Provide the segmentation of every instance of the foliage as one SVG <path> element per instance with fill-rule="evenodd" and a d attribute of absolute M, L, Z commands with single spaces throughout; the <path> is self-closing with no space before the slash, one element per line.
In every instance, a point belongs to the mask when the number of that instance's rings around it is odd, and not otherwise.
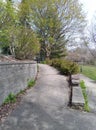
<path fill-rule="evenodd" d="M 28 81 L 28 86 L 27 84 L 28 88 L 29 88 L 33 87 L 35 84 L 35 80 L 31 79 L 33 80 Z"/>
<path fill-rule="evenodd" d="M 54 59 L 48 63 L 51 63 L 51 65 L 58 69 L 62 74 L 67 75 L 70 73 L 73 74 L 75 74 L 79 72 L 79 68 L 78 64 L 75 63 L 67 60 L 61 59 Z"/>
<path fill-rule="evenodd" d="M 14 5 L 14 4 L 11 0 L 7 0 L 7 2 L 0 1 L 0 46 L 2 43 L 2 49 L 6 51 L 13 55 L 15 57 L 21 59 L 32 59 L 36 54 L 40 52 L 41 59 L 50 58 L 48 59 L 64 57 L 66 54 L 66 46 L 68 42 L 72 42 L 72 39 L 76 33 L 81 33 L 83 30 L 85 25 L 84 22 L 84 17 L 82 13 L 82 9 L 80 4 L 79 4 L 78 0 L 47 0 L 49 1 L 43 0 L 21 0 L 20 4 Z"/>
<path fill-rule="evenodd" d="M 17 5 L 14 6 L 13 2 L 12 2 L 8 0 L 7 2 L 0 2 L 0 8 L 1 12 L 0 17 L 1 18 L 0 21 L 0 43 L 2 44 L 0 44 L 3 51 L 4 52 L 11 54 L 15 57 L 19 59 L 32 59 L 37 52 L 39 52 L 40 45 L 37 36 L 32 29 L 31 26 L 28 25 L 29 22 L 28 19 L 26 19 L 27 23 L 23 23 L 26 21 L 23 19 L 28 17 L 28 12 L 27 14 L 29 7 L 28 3 L 27 6 L 23 3 L 21 2 L 18 7 L 14 7 Z M 25 6 L 26 6 L 26 10 L 25 11 Z M 22 21 L 23 20 L 25 21 Z"/>
<path fill-rule="evenodd" d="M 79 71 L 79 67 L 76 63 L 68 61 L 65 61 L 61 63 L 61 72 L 64 74 L 68 75 L 69 73 L 74 74 L 78 73 Z"/>
<path fill-rule="evenodd" d="M 93 80 L 96 80 L 96 67 L 95 66 L 87 65 L 83 65 L 82 68 L 82 74 L 83 74 Z"/>
<path fill-rule="evenodd" d="M 89 112 L 90 110 L 88 103 L 88 97 L 86 91 L 86 86 L 84 81 L 82 80 L 80 83 L 80 84 L 84 98 L 85 102 L 84 107 L 85 111 Z"/>
<path fill-rule="evenodd" d="M 17 39 L 16 50 L 15 49 L 16 53 L 16 58 L 23 59 L 31 59 L 39 52 L 40 46 L 39 41 L 36 34 L 31 27 L 30 23 L 30 19 L 29 14 L 30 16 L 30 12 L 29 5 L 30 7 L 29 1 L 22 1 L 19 6 L 19 10 L 17 14 L 19 20 L 17 21 L 19 22 L 18 27 Z"/>
<path fill-rule="evenodd" d="M 19 27 L 18 35 L 17 36 L 18 42 L 16 46 L 15 52 L 16 56 L 16 58 L 21 59 L 31 59 L 35 56 L 34 55 L 38 53 L 40 46 L 40 45 L 37 38 L 35 34 L 32 30 L 32 29 L 24 27 Z"/>
<path fill-rule="evenodd" d="M 0 18 L 1 16 L 0 23 L 1 27 L 0 28 L 1 29 L 0 32 L 0 36 L 1 48 L 2 46 L 3 50 L 5 50 L 4 48 L 8 48 L 7 50 L 11 52 L 10 53 L 14 55 L 14 46 L 15 42 L 14 44 L 15 40 L 15 31 L 13 31 L 17 29 L 15 29 L 16 23 L 16 17 L 15 8 L 13 6 L 12 2 L 11 2 L 8 0 L 8 1 L 3 3 L 3 2 L 0 3 L 0 7 L 1 11 Z"/>
<path fill-rule="evenodd" d="M 5 97 L 4 104 L 11 103 L 15 103 L 16 101 L 16 96 L 12 93 L 10 93 L 7 97 L 6 99 Z"/>
<path fill-rule="evenodd" d="M 52 60 L 46 59 L 46 64 L 50 65 L 51 67 L 52 63 Z"/>
<path fill-rule="evenodd" d="M 33 29 L 34 27 L 36 31 L 40 40 L 41 46 L 41 50 L 40 52 L 41 58 L 42 56 L 45 61 L 45 58 L 56 58 L 62 57 L 66 55 L 66 44 L 71 40 L 72 43 L 72 37 L 74 37 L 74 33 L 81 33 L 84 28 L 84 17 L 82 13 L 81 5 L 79 4 L 78 0 L 71 0 L 73 1 L 67 0 L 63 0 L 65 1 L 59 0 L 47 0 L 49 1 L 43 0 L 35 0 L 37 1 L 31 0 L 33 2 L 31 6 L 32 11 L 33 23 Z"/>

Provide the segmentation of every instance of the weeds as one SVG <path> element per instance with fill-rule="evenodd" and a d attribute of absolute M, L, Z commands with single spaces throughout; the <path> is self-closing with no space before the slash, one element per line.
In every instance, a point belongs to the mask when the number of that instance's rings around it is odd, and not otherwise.
<path fill-rule="evenodd" d="M 30 88 L 34 86 L 35 84 L 35 80 L 31 79 L 33 80 L 28 81 L 28 88 Z"/>
<path fill-rule="evenodd" d="M 6 97 L 3 103 L 3 104 L 14 103 L 16 102 L 16 99 L 17 95 L 25 93 L 24 92 L 24 90 L 20 90 L 20 92 L 19 93 L 15 95 L 16 94 L 11 93 Z M 28 88 L 32 88 L 30 87 L 34 86 L 35 82 L 35 80 L 30 80 L 28 83 Z"/>
<path fill-rule="evenodd" d="M 84 110 L 88 112 L 90 111 L 90 109 L 88 103 L 88 97 L 86 91 L 86 86 L 84 81 L 82 80 L 80 83 L 80 87 L 81 87 L 84 99 L 85 103 L 84 106 Z"/>
<path fill-rule="evenodd" d="M 12 93 L 11 93 L 5 98 L 4 103 L 4 104 L 13 103 L 17 102 L 16 101 L 16 96 Z"/>

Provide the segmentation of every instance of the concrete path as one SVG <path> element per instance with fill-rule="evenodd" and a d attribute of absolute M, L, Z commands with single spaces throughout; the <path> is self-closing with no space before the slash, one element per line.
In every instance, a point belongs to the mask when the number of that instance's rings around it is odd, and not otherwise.
<path fill-rule="evenodd" d="M 91 113 L 80 112 L 75 110 L 70 110 L 67 108 L 68 98 L 68 94 L 69 90 L 67 86 L 66 77 L 59 75 L 57 71 L 53 68 L 48 66 L 49 65 L 39 65 L 40 67 L 40 71 L 36 85 L 30 90 L 28 90 L 27 94 L 24 98 L 21 105 L 15 110 L 11 114 L 5 122 L 5 123 L 0 124 L 0 130 L 96 130 L 96 115 L 95 115 Z"/>
<path fill-rule="evenodd" d="M 89 105 L 92 111 L 94 111 L 96 114 L 96 81 L 93 80 L 87 77 L 82 74 L 80 74 L 80 80 L 84 80 L 85 82 L 86 88 L 87 86 L 87 91 L 88 97 Z"/>

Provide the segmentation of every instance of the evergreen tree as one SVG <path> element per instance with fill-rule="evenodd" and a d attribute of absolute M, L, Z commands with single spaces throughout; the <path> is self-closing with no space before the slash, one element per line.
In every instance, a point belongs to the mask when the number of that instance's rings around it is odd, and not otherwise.
<path fill-rule="evenodd" d="M 49 1 L 43 0 L 36 0 L 34 3 L 34 0 L 31 6 L 33 19 L 32 24 L 34 29 L 37 33 L 40 40 L 41 45 L 41 49 L 40 54 L 42 58 L 43 55 L 43 59 L 48 58 L 61 57 L 65 55 L 66 55 L 66 46 L 71 39 L 72 41 L 72 36 L 77 33 L 79 33 L 83 31 L 85 25 L 84 24 L 84 17 L 83 17 L 81 8 L 78 1 L 76 0 L 71 0 L 73 1 L 67 0 L 47 0 Z"/>

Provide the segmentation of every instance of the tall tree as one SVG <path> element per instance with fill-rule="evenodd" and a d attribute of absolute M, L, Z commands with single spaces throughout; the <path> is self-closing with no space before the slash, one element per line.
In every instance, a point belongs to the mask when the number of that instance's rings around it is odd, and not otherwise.
<path fill-rule="evenodd" d="M 77 34 L 82 32 L 84 28 L 84 18 L 82 14 L 82 10 L 78 1 L 79 0 L 47 0 L 49 1 L 43 0 L 22 0 L 20 3 L 18 8 L 14 8 L 13 4 L 12 6 L 12 1 L 8 0 L 3 9 L 2 14 L 4 14 L 3 20 L 0 24 L 0 26 L 4 27 L 4 30 L 2 27 L 2 33 L 0 35 L 2 34 L 3 40 L 6 39 L 6 44 L 7 42 L 10 47 L 11 53 L 15 53 L 17 57 L 21 57 L 25 58 L 35 54 L 39 51 L 40 45 L 41 45 L 40 55 L 45 59 L 46 58 L 62 57 L 62 56 L 66 55 L 66 45 L 73 40 L 73 36 Z M 4 24 L 5 22 L 5 26 L 2 26 L 2 23 Z M 39 38 L 39 43 L 38 41 Z"/>
<path fill-rule="evenodd" d="M 72 41 L 72 35 L 78 33 L 82 32 L 82 31 L 84 28 L 84 17 L 83 17 L 81 8 L 79 2 L 76 0 L 55 0 L 47 0 L 49 1 L 43 0 L 36 0 L 34 3 L 34 0 L 32 0 L 33 2 L 31 6 L 33 19 L 32 20 L 32 24 L 35 31 L 37 31 L 38 37 L 40 38 L 41 48 L 41 57 L 42 55 L 46 58 L 60 57 L 65 55 L 66 53 L 66 45 L 71 39 Z"/>
<path fill-rule="evenodd" d="M 15 45 L 14 41 L 15 43 L 15 33 L 14 35 L 15 31 L 16 19 L 15 7 L 14 9 L 12 1 L 7 0 L 7 1 L 5 4 L 3 1 L 1 5 L 0 3 L 1 7 L 3 4 L 3 8 L 1 12 L 2 12 L 2 15 L 0 21 L 1 28 L 0 26 L 1 30 L 0 37 L 0 41 L 2 44 L 2 49 L 4 49 L 2 50 L 7 49 L 7 52 L 9 49 L 9 52 L 13 55 L 15 55 L 14 45 L 15 47 L 14 43 Z"/>
<path fill-rule="evenodd" d="M 26 59 L 27 57 L 27 59 L 31 58 L 31 60 L 34 56 L 34 55 L 38 53 L 39 51 L 40 46 L 39 41 L 36 35 L 31 27 L 30 20 L 30 1 L 28 0 L 29 1 L 22 0 L 19 6 L 18 17 L 19 21 L 18 28 L 17 39 L 17 43 L 16 54 L 17 58 L 22 59 Z"/>

